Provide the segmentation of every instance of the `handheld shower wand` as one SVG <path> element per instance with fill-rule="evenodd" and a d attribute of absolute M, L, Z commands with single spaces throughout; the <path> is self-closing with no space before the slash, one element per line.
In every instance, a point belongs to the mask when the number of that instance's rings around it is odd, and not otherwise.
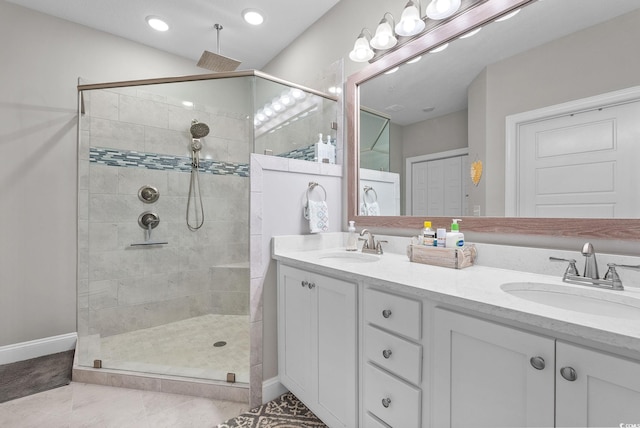
<path fill-rule="evenodd" d="M 200 139 L 208 135 L 210 130 L 206 124 L 201 123 L 194 119 L 191 124 L 190 131 L 192 138 L 191 148 L 192 156 L 192 164 L 186 216 L 186 220 L 189 230 L 195 231 L 201 228 L 204 222 L 204 211 L 199 183 L 198 171 L 199 167 L 199 153 L 202 148 L 202 144 Z M 199 210 L 196 208 L 194 223 L 192 225 L 190 218 L 192 200 L 193 198 L 193 205 L 197 206 L 199 202 Z M 198 210 L 200 216 L 198 219 Z"/>

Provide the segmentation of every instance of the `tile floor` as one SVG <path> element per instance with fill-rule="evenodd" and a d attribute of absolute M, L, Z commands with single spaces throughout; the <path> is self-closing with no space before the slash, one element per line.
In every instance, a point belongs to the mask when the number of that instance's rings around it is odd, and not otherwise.
<path fill-rule="evenodd" d="M 0 404 L 0 428 L 78 428 L 82 427 L 101 428 L 206 428 L 214 427 L 218 424 L 249 410 L 248 404 L 163 393 L 128 389 L 72 382 L 70 385 L 10 401 Z"/>

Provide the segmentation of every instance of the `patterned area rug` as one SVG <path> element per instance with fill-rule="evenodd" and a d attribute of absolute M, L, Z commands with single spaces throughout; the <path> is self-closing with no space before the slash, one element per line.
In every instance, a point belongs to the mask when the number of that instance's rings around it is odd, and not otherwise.
<path fill-rule="evenodd" d="M 274 400 L 269 402 L 218 425 L 218 428 L 326 428 L 327 426 L 321 421 L 303 404 L 292 393 L 287 393 Z"/>

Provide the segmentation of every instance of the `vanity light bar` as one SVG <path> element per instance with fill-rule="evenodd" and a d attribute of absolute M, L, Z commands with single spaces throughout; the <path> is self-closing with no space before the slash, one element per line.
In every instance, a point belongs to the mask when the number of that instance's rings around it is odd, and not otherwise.
<path fill-rule="evenodd" d="M 468 10 L 483 2 L 483 0 L 466 1 L 463 9 L 462 0 L 431 0 L 426 9 L 426 15 L 422 15 L 419 0 L 409 0 L 402 12 L 400 20 L 394 26 L 394 19 L 391 13 L 385 12 L 373 36 L 367 28 L 363 28 L 356 40 L 353 48 L 348 55 L 353 62 L 370 62 L 381 57 L 390 49 L 408 42 L 412 38 L 424 32 L 427 27 L 427 21 L 440 21 L 451 18 L 459 12 Z M 481 29 L 479 28 L 463 36 L 469 37 Z M 398 37 L 405 38 L 399 42 Z"/>

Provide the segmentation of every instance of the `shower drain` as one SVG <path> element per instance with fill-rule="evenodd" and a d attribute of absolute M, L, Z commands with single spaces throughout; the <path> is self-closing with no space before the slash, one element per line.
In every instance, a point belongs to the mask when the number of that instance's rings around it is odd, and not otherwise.
<path fill-rule="evenodd" d="M 225 341 L 218 341 L 213 344 L 214 347 L 222 347 L 226 345 L 228 343 Z"/>

